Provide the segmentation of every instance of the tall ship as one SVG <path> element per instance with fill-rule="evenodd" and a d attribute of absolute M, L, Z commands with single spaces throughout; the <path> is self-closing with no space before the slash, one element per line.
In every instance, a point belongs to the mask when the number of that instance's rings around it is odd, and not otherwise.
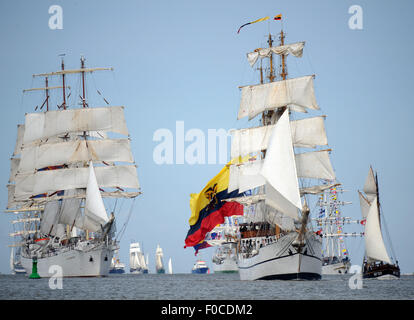
<path fill-rule="evenodd" d="M 10 263 L 10 267 L 12 274 L 16 275 L 21 274 L 26 274 L 26 270 L 23 267 L 21 263 L 20 253 L 21 249 L 21 247 L 17 247 L 16 253 L 13 246 L 11 249 Z"/>
<path fill-rule="evenodd" d="M 331 149 L 325 148 L 328 144 L 324 123 L 326 116 L 304 117 L 310 113 L 319 109 L 314 93 L 314 75 L 299 77 L 288 79 L 287 56 L 301 57 L 305 43 L 301 42 L 285 45 L 285 35 L 281 29 L 279 38 L 280 42 L 278 46 L 274 46 L 273 36 L 269 34 L 266 48 L 259 48 L 247 54 L 248 61 L 252 67 L 259 61 L 260 84 L 241 86 L 241 99 L 238 114 L 238 120 L 248 117 L 249 121 L 261 115 L 261 126 L 232 130 L 231 159 L 239 159 L 238 163 L 230 165 L 230 179 L 228 192 L 238 189 L 240 193 L 252 189 L 252 195 L 229 199 L 244 205 L 245 211 L 249 212 L 248 221 L 240 226 L 240 240 L 238 244 L 238 263 L 240 280 L 300 279 L 315 280 L 321 279 L 322 271 L 322 238 L 313 231 L 310 217 L 309 200 L 333 185 L 323 184 L 323 180 L 337 180 L 329 157 Z M 275 70 L 275 56 L 279 56 L 279 69 Z"/>
<path fill-rule="evenodd" d="M 197 260 L 194 265 L 192 269 L 192 273 L 195 274 L 204 274 L 209 273 L 209 269 L 205 261 L 203 260 Z"/>
<path fill-rule="evenodd" d="M 239 219 L 243 217 L 229 216 L 231 217 L 225 217 L 224 223 L 217 226 L 210 232 L 207 234 L 205 239 L 209 245 L 216 247 L 212 259 L 214 273 L 238 273 L 237 256 L 237 236 L 239 233 Z"/>
<path fill-rule="evenodd" d="M 320 208 L 318 217 L 313 219 L 316 223 L 317 229 L 317 234 L 321 235 L 323 239 L 322 254 L 322 274 L 328 275 L 347 274 L 351 268 L 351 263 L 348 250 L 346 246 L 345 238 L 363 236 L 363 233 L 352 232 L 352 233 L 344 231 L 345 226 L 351 224 L 360 224 L 361 220 L 356 220 L 349 217 L 342 216 L 342 208 L 344 205 L 351 204 L 351 202 L 341 201 L 340 196 L 345 191 L 339 183 L 326 181 L 327 185 L 329 183 L 335 184 L 332 187 L 326 190 L 319 195 L 319 199 L 317 203 Z"/>
<path fill-rule="evenodd" d="M 163 252 L 162 248 L 158 245 L 157 246 L 155 256 L 155 261 L 156 273 L 159 274 L 163 274 L 165 273 L 165 269 L 163 259 Z"/>
<path fill-rule="evenodd" d="M 44 80 L 45 87 L 27 89 L 23 92 L 40 91 L 45 93 L 44 99 L 33 109 L 38 112 L 25 114 L 24 124 L 18 124 L 17 141 L 11 160 L 11 172 L 8 187 L 9 194 L 6 212 L 14 213 L 17 219 L 14 225 L 15 230 L 11 235 L 15 240 L 13 246 L 20 248 L 21 263 L 27 274 L 31 274 L 33 262 L 37 260 L 37 270 L 40 277 L 50 277 L 49 268 L 54 265 L 60 265 L 63 277 L 104 276 L 108 275 L 114 250 L 118 249 L 118 244 L 114 237 L 116 230 L 115 223 L 116 215 L 114 202 L 119 198 L 136 198 L 140 193 L 136 167 L 131 150 L 129 134 L 126 124 L 123 106 L 109 106 L 108 100 L 97 90 L 107 105 L 103 107 L 93 107 L 86 95 L 86 76 L 102 70 L 114 70 L 110 68 L 86 68 L 83 56 L 80 69 L 65 69 L 63 58 L 60 71 L 33 75 Z M 67 84 L 73 75 L 79 76 L 80 91 L 73 91 Z M 62 93 L 55 96 L 50 93 L 59 88 Z M 59 101 L 57 107 L 52 101 Z M 87 91 L 89 95 L 94 91 Z"/>
<path fill-rule="evenodd" d="M 120 262 L 119 254 L 119 250 L 116 250 L 112 259 L 110 268 L 109 273 L 116 274 L 121 274 L 125 273 L 125 264 Z"/>
<path fill-rule="evenodd" d="M 144 274 L 148 273 L 148 267 L 144 257 L 144 253 L 141 250 L 140 244 L 137 242 L 135 242 L 130 244 L 130 273 L 140 274 Z"/>
<path fill-rule="evenodd" d="M 384 218 L 383 210 L 380 204 L 378 178 L 377 174 L 373 170 L 371 166 L 363 188 L 363 192 L 358 191 L 359 195 L 362 218 L 365 219 L 365 251 L 362 270 L 363 278 L 392 279 L 398 279 L 400 276 L 400 269 L 394 253 L 390 237 L 388 242 L 393 256 L 390 256 L 385 244 L 383 234 L 384 228 L 388 234 Z"/>

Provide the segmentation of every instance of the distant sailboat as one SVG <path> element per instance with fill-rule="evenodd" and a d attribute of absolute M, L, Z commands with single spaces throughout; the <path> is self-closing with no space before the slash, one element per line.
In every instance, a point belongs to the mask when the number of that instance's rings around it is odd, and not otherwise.
<path fill-rule="evenodd" d="M 371 166 L 363 189 L 365 194 L 359 192 L 362 217 L 366 219 L 365 228 L 365 254 L 363 264 L 363 277 L 366 278 L 391 279 L 396 279 L 400 277 L 400 269 L 398 265 L 398 261 L 392 262 L 385 246 L 381 228 L 381 216 L 383 217 L 379 199 L 378 177 L 376 173 L 375 175 Z"/>
<path fill-rule="evenodd" d="M 172 260 L 170 257 L 168 264 L 168 274 L 173 274 L 172 267 Z"/>
<path fill-rule="evenodd" d="M 156 261 L 156 273 L 160 274 L 164 274 L 165 272 L 165 270 L 163 262 L 163 251 L 162 249 L 158 244 L 156 250 L 156 255 L 155 259 Z"/>
<path fill-rule="evenodd" d="M 10 261 L 10 267 L 13 274 L 26 274 L 26 271 L 21 264 L 20 259 L 20 247 L 18 247 L 18 249 L 15 254 L 13 246 L 11 250 Z"/>
<path fill-rule="evenodd" d="M 145 261 L 143 252 L 141 251 L 141 247 L 139 243 L 135 242 L 130 244 L 130 273 L 139 274 L 143 274 L 148 273 L 148 269 L 147 265 Z"/>

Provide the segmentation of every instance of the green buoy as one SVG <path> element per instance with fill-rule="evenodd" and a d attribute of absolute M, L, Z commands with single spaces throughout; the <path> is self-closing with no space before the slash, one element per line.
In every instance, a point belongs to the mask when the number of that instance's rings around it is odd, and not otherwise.
<path fill-rule="evenodd" d="M 41 277 L 39 275 L 37 271 L 37 259 L 35 258 L 33 258 L 32 263 L 32 272 L 29 277 L 31 279 L 40 279 Z"/>

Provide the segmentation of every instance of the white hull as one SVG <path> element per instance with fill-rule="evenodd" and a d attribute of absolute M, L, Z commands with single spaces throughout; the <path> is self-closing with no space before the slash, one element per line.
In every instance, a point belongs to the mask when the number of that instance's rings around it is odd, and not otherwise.
<path fill-rule="evenodd" d="M 217 263 L 213 263 L 213 267 L 214 273 L 235 273 L 239 271 L 238 265 L 236 260 L 230 258 L 226 258 L 221 261 L 223 262 L 219 264 Z"/>
<path fill-rule="evenodd" d="M 328 275 L 347 274 L 349 271 L 350 267 L 350 263 L 349 261 L 347 262 L 343 262 L 332 264 L 330 264 L 322 266 L 322 274 L 324 275 Z"/>
<path fill-rule="evenodd" d="M 95 277 L 106 276 L 108 275 L 114 250 L 106 246 L 101 245 L 97 248 L 83 249 L 73 249 L 66 251 L 62 251 L 55 255 L 37 259 L 37 270 L 40 277 L 50 277 L 56 275 L 56 270 L 52 269 L 50 274 L 49 271 L 50 267 L 54 265 L 60 266 L 62 269 L 62 277 Z M 26 274 L 29 275 L 32 273 L 32 259 L 21 256 L 21 261 L 22 265 L 26 270 Z"/>
<path fill-rule="evenodd" d="M 298 279 L 320 279 L 322 271 L 321 252 L 321 240 L 310 233 L 307 234 L 306 244 L 299 254 L 292 245 L 292 242 L 296 237 L 298 233 L 292 232 L 280 238 L 275 242 L 266 245 L 258 250 L 258 254 L 249 258 L 240 257 L 239 262 L 239 272 L 241 280 L 264 280 L 279 279 L 283 280 Z M 261 238 L 251 238 L 256 240 Z"/>
<path fill-rule="evenodd" d="M 398 280 L 399 278 L 399 277 L 389 274 L 385 274 L 387 275 L 383 275 L 376 278 L 376 279 L 381 280 Z"/>

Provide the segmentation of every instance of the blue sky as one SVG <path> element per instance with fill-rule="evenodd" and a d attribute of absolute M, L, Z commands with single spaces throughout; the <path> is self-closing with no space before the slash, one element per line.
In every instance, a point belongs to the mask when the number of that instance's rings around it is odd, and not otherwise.
<path fill-rule="evenodd" d="M 143 242 L 145 252 L 149 253 L 152 271 L 156 245 L 160 244 L 164 251 L 166 260 L 172 256 L 174 272 L 189 272 L 195 260 L 193 248 L 183 249 L 190 214 L 188 194 L 201 191 L 207 181 L 221 169 L 221 164 L 188 164 L 156 165 L 153 160 L 153 151 L 158 142 L 153 141 L 153 133 L 162 127 L 175 132 L 176 121 L 184 121 L 185 132 L 195 127 L 207 134 L 208 129 L 227 129 L 244 127 L 247 121 L 236 121 L 240 95 L 238 86 L 258 83 L 258 73 L 247 64 L 246 53 L 256 48 L 266 46 L 267 33 L 280 33 L 280 22 L 264 22 L 246 26 L 237 34 L 238 27 L 246 22 L 282 13 L 286 42 L 306 41 L 303 59 L 288 58 L 289 77 L 315 74 L 315 92 L 322 113 L 327 115 L 326 125 L 333 164 L 338 178 L 349 192 L 343 195 L 344 200 L 354 202 L 344 209 L 343 215 L 360 218 L 357 190 L 362 188 L 370 164 L 378 171 L 381 201 L 394 249 L 403 272 L 414 272 L 414 261 L 411 235 L 414 222 L 411 201 L 411 183 L 414 179 L 411 167 L 414 154 L 411 140 L 414 136 L 412 99 L 414 66 L 412 58 L 413 46 L 411 35 L 414 25 L 411 15 L 414 5 L 409 1 L 232 1 L 60 1 L 8 1 L 0 2 L 0 37 L 2 45 L 0 52 L 0 91 L 2 112 L 0 141 L 2 148 L 0 179 L 4 185 L 0 192 L 0 208 L 6 208 L 10 157 L 14 148 L 17 123 L 23 123 L 25 112 L 33 112 L 35 106 L 43 102 L 41 94 L 22 94 L 23 89 L 43 85 L 31 74 L 54 71 L 60 68 L 59 54 L 65 53 L 66 68 L 78 68 L 81 54 L 85 56 L 87 66 L 112 66 L 115 72 L 95 73 L 88 83 L 88 100 L 102 106 L 104 102 L 95 92 L 95 85 L 113 105 L 124 105 L 139 177 L 144 194 L 136 200 L 134 210 L 121 243 L 121 260 L 128 265 L 128 245 L 132 239 Z M 9 273 L 10 238 L 12 214 L 2 213 L 0 225 L 0 272 Z M 63 30 L 51 30 L 48 25 L 50 15 L 47 11 L 51 5 L 60 5 L 63 10 Z M 350 6 L 356 4 L 363 8 L 363 30 L 351 30 L 348 25 Z M 362 264 L 363 240 L 350 238 L 347 242 L 353 264 Z M 119 217 L 119 230 L 128 213 L 125 206 Z M 211 248 L 201 255 L 210 263 Z M 361 231 L 357 226 L 346 230 Z"/>

